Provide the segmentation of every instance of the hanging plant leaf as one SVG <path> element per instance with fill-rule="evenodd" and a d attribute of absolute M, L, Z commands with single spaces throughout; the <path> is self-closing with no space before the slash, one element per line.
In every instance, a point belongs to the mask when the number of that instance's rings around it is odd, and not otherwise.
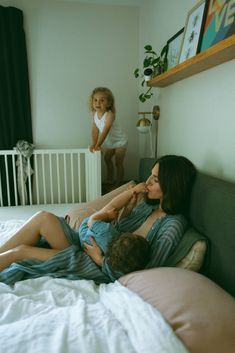
<path fill-rule="evenodd" d="M 158 75 L 166 71 L 167 69 L 168 64 L 167 57 L 168 49 L 168 45 L 166 44 L 161 51 L 161 53 L 159 57 L 156 52 L 153 50 L 152 46 L 148 44 L 144 46 L 145 52 L 145 57 L 143 61 L 143 68 L 141 73 L 139 69 L 135 69 L 134 74 L 136 78 L 140 77 L 144 77 L 144 73 L 147 69 L 152 70 L 152 78 L 156 75 Z M 143 93 L 139 95 L 139 99 L 141 102 L 145 102 L 146 100 L 151 98 L 154 95 L 151 91 L 152 87 L 148 87 L 148 88 L 145 93 Z M 141 83 L 142 88 L 146 85 L 146 81 L 144 79 Z"/>
<path fill-rule="evenodd" d="M 161 58 L 162 56 L 167 54 L 168 50 L 168 44 L 166 44 L 163 48 L 161 52 L 161 56 L 160 54 Z"/>
<path fill-rule="evenodd" d="M 152 50 L 152 46 L 150 45 L 145 45 L 144 48 L 146 51 L 151 51 Z"/>
<path fill-rule="evenodd" d="M 158 64 L 160 60 L 160 57 L 158 57 L 152 61 L 152 65 L 154 66 Z"/>
<path fill-rule="evenodd" d="M 167 57 L 165 57 L 163 63 L 163 72 L 167 71 L 168 67 L 168 61 Z"/>
<path fill-rule="evenodd" d="M 143 67 L 145 68 L 152 65 L 152 58 L 150 57 L 146 57 L 143 62 Z"/>
<path fill-rule="evenodd" d="M 145 102 L 146 100 L 143 93 L 139 96 L 139 100 L 142 102 Z"/>
<path fill-rule="evenodd" d="M 139 76 L 139 68 L 136 68 L 134 72 L 135 79 L 136 78 L 140 77 Z"/>

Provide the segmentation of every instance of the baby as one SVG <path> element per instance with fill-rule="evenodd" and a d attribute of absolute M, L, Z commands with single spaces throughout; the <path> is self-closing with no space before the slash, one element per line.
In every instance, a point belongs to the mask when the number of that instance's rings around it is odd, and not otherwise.
<path fill-rule="evenodd" d="M 121 234 L 112 226 L 112 221 L 116 219 L 119 213 L 113 208 L 108 210 L 103 210 L 103 209 L 84 219 L 80 226 L 78 233 L 82 248 L 85 249 L 84 243 L 92 244 L 90 239 L 94 238 L 97 244 L 101 249 L 104 255 L 104 257 L 111 266 L 113 270 L 118 271 L 124 274 L 134 271 L 144 269 L 150 257 L 150 246 L 148 242 L 144 237 L 131 233 L 125 233 Z"/>

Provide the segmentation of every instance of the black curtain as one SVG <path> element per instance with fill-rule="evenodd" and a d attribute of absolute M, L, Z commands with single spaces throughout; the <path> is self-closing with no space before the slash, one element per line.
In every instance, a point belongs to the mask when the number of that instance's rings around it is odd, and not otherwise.
<path fill-rule="evenodd" d="M 28 67 L 25 34 L 23 26 L 23 12 L 17 8 L 0 6 L 0 150 L 11 149 L 16 145 L 17 141 L 22 139 L 32 143 L 33 142 L 32 131 L 30 97 L 29 82 Z M 4 173 L 3 162 L 1 159 L 0 164 L 1 179 L 5 180 Z M 3 191 L 3 199 L 6 199 L 6 191 L 4 186 Z"/>

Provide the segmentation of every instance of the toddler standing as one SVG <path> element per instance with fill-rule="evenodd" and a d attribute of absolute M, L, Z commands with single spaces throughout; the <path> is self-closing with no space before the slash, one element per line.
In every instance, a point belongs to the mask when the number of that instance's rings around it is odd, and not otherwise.
<path fill-rule="evenodd" d="M 124 168 L 123 164 L 127 146 L 127 138 L 115 121 L 115 105 L 113 93 L 108 88 L 102 87 L 97 87 L 92 91 L 89 102 L 90 110 L 94 113 L 92 127 L 92 143 L 89 148 L 91 152 L 94 152 L 102 149 L 104 152 L 104 159 L 107 169 L 107 183 L 114 184 L 115 187 L 121 185 L 123 181 L 124 172 Z M 115 157 L 116 177 L 114 180 L 114 168 L 112 160 L 113 156 Z"/>

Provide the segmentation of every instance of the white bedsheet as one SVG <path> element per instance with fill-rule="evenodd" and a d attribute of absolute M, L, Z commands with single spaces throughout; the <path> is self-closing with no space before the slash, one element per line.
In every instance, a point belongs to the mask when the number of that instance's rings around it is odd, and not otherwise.
<path fill-rule="evenodd" d="M 6 353 L 91 353 L 187 353 L 186 349 L 157 310 L 118 282 L 96 286 L 93 281 L 75 281 L 64 279 L 53 279 L 49 277 L 36 278 L 16 283 L 13 287 L 0 283 L 0 352 Z M 13 229 L 17 229 L 23 221 L 0 222 L 1 240 L 8 238 Z"/>
<path fill-rule="evenodd" d="M 13 220 L 1 221 L 0 222 L 0 245 L 2 244 L 11 237 L 11 235 L 19 229 L 25 222 L 24 220 L 16 219 L 11 219 Z"/>
<path fill-rule="evenodd" d="M 59 216 L 64 216 L 67 212 L 69 209 L 77 207 L 77 206 L 81 204 L 49 204 L 45 205 L 34 205 L 20 206 L 4 207 L 0 207 L 0 221 L 3 221 L 15 219 L 28 219 L 37 212 L 41 210 L 45 210 L 46 211 L 51 212 Z"/>
<path fill-rule="evenodd" d="M 46 277 L 19 282 L 12 288 L 0 282 L 0 342 L 1 352 L 8 353 L 43 353 L 47 352 L 56 353 L 73 353 L 77 352 L 98 353 L 130 353 L 134 352 L 143 353 L 186 353 L 186 350 L 157 310 L 117 282 L 110 284 L 97 286 L 91 281 L 73 281 L 65 279 L 54 279 Z"/>

